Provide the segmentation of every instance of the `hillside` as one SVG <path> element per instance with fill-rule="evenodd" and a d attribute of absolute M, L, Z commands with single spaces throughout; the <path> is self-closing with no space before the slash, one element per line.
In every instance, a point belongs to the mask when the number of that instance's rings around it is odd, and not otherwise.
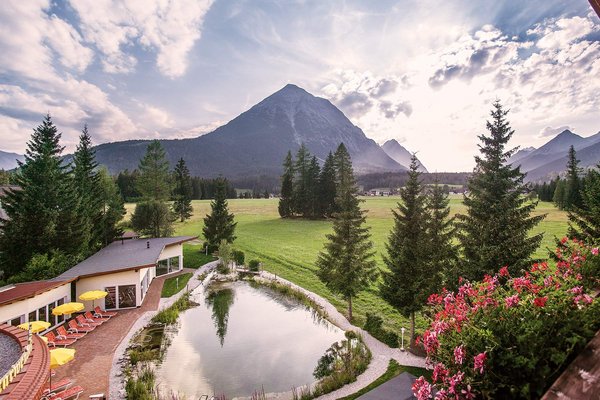
<path fill-rule="evenodd" d="M 14 168 L 17 167 L 17 160 L 22 161 L 24 160 L 24 156 L 19 154 L 14 153 L 6 152 L 0 150 L 0 169 L 9 170 Z"/>
<path fill-rule="evenodd" d="M 412 154 L 397 141 L 394 138 L 385 142 L 381 147 L 386 153 L 390 157 L 404 167 L 408 168 L 410 164 L 411 160 Z M 428 172 L 425 166 L 417 159 L 419 171 L 424 173 Z"/>

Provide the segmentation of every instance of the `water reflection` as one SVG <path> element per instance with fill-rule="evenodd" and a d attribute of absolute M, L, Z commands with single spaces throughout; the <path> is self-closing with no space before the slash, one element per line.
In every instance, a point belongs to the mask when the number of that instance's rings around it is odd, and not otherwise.
<path fill-rule="evenodd" d="M 221 346 L 223 346 L 225 337 L 227 333 L 227 327 L 229 315 L 229 311 L 235 299 L 235 295 L 233 290 L 229 288 L 212 288 L 206 298 L 206 306 L 212 308 L 212 319 L 214 323 L 218 337 L 219 337 Z"/>
<path fill-rule="evenodd" d="M 237 396 L 247 396 L 264 385 L 265 392 L 281 392 L 314 381 L 312 373 L 319 359 L 330 345 L 344 337 L 341 330 L 314 315 L 301 304 L 266 288 L 254 288 L 243 281 L 219 286 L 213 289 L 199 306 L 181 314 L 179 328 L 167 350 L 162 364 L 157 372 L 158 381 L 163 387 L 185 395 L 189 398 L 197 398 L 204 394 L 224 394 L 229 398 Z"/>

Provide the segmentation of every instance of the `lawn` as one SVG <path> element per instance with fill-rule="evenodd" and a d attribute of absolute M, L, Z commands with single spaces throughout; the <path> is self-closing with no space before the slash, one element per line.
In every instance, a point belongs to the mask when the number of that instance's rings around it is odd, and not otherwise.
<path fill-rule="evenodd" d="M 163 285 L 161 296 L 163 298 L 167 298 L 172 296 L 182 290 L 186 285 L 193 274 L 191 273 L 185 273 L 180 275 L 166 279 Z"/>
<path fill-rule="evenodd" d="M 319 280 L 315 274 L 315 262 L 318 252 L 322 250 L 326 234 L 331 231 L 331 221 L 313 221 L 297 219 L 280 219 L 277 211 L 278 199 L 237 199 L 229 201 L 230 210 L 236 215 L 235 219 L 237 223 L 235 247 L 246 253 L 246 260 L 256 258 L 262 261 L 265 269 L 293 282 L 328 299 L 342 312 L 346 313 L 346 304 L 341 298 L 332 294 Z M 371 227 L 372 239 L 377 253 L 376 259 L 380 268 L 384 268 L 381 255 L 385 248 L 385 243 L 393 222 L 391 211 L 397 204 L 399 197 L 366 197 L 363 206 L 368 212 L 367 224 Z M 377 285 L 373 285 L 370 289 L 360 294 L 354 303 L 356 319 L 355 323 L 363 324 L 367 311 L 383 316 L 385 327 L 398 331 L 401 326 L 408 327 L 407 320 L 384 301 L 378 294 Z M 544 239 L 535 257 L 547 258 L 547 247 L 554 247 L 553 238 L 565 234 L 567 226 L 566 213 L 559 211 L 550 203 L 540 202 L 535 213 L 547 214 L 546 219 L 534 229 L 534 233 L 544 232 Z M 190 220 L 175 224 L 175 234 L 200 236 L 202 232 L 203 217 L 210 211 L 210 201 L 193 201 L 194 214 Z M 461 195 L 456 195 L 451 198 L 451 210 L 453 214 L 465 211 L 461 201 Z M 200 245 L 193 251 L 188 245 L 184 259 L 197 256 L 200 252 Z M 421 329 L 425 328 L 423 319 L 417 319 L 417 326 Z M 133 210 L 133 205 L 127 205 L 129 211 Z"/>
<path fill-rule="evenodd" d="M 194 245 L 188 244 L 184 244 L 183 248 L 184 264 L 184 268 L 189 268 L 196 269 L 216 259 L 212 254 L 205 254 L 203 246 L 198 244 Z"/>

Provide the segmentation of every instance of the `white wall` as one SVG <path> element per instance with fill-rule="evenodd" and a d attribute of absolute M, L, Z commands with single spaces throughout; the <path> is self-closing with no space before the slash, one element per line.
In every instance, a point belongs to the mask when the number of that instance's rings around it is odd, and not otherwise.
<path fill-rule="evenodd" d="M 58 287 L 40 294 L 34 297 L 26 299 L 6 305 L 0 306 L 0 322 L 6 322 L 22 315 L 24 315 L 22 322 L 26 322 L 28 318 L 29 313 L 56 301 L 60 299 L 66 298 L 66 302 L 70 301 L 70 283 L 67 283 Z"/>
<path fill-rule="evenodd" d="M 82 293 L 92 290 L 105 290 L 105 287 L 127 285 L 136 285 L 136 306 L 141 306 L 140 279 L 141 270 L 131 270 L 129 271 L 120 272 L 90 277 L 82 278 L 76 281 L 76 295 L 78 300 Z M 90 301 L 83 302 L 86 310 L 91 310 L 93 304 L 102 308 L 104 308 L 104 299 L 100 299 L 93 303 Z"/>
<path fill-rule="evenodd" d="M 183 244 L 177 244 L 175 245 L 165 246 L 161 253 L 159 257 L 159 261 L 174 257 L 179 257 L 179 264 L 180 265 L 176 266 L 171 265 L 177 269 L 183 269 Z"/>

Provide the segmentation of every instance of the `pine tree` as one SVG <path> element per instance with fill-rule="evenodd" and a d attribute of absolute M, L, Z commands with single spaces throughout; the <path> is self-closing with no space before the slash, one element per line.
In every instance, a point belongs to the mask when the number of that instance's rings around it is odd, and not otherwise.
<path fill-rule="evenodd" d="M 573 145 L 571 145 L 568 154 L 567 171 L 565 192 L 563 209 L 570 210 L 582 206 L 582 199 L 580 191 L 580 176 L 582 172 L 581 168 L 578 165 L 580 161 L 576 157 L 576 153 Z"/>
<path fill-rule="evenodd" d="M 137 181 L 137 189 L 145 199 L 164 201 L 168 200 L 171 194 L 171 189 L 169 169 L 169 163 L 166 158 L 166 154 L 162 146 L 158 140 L 153 140 L 148 146 L 144 158 L 140 161 L 139 168 L 140 175 Z"/>
<path fill-rule="evenodd" d="M 394 225 L 386 244 L 387 255 L 384 255 L 384 261 L 390 272 L 383 272 L 383 281 L 380 287 L 381 296 L 402 314 L 411 320 L 410 336 L 412 345 L 415 339 L 415 313 L 421 310 L 425 303 L 431 287 L 431 276 L 436 275 L 436 271 L 429 271 L 429 238 L 427 234 L 428 218 L 426 207 L 426 198 L 420 178 L 419 166 L 416 156 L 412 155 L 406 186 L 400 190 L 401 201 L 398 205 L 397 210 L 392 210 L 394 218 Z"/>
<path fill-rule="evenodd" d="M 506 118 L 508 111 L 504 110 L 499 102 L 495 102 L 491 114 L 493 122 L 486 122 L 490 136 L 480 135 L 481 143 L 480 147 L 481 156 L 475 156 L 476 166 L 472 175 L 468 182 L 468 193 L 463 197 L 467 211 L 466 215 L 457 215 L 458 236 L 462 249 L 461 273 L 463 277 L 470 280 L 481 280 L 486 273 L 492 275 L 502 267 L 507 266 L 512 275 L 517 275 L 519 271 L 529 265 L 531 256 L 537 249 L 542 239 L 542 234 L 530 236 L 530 232 L 545 216 L 530 216 L 538 203 L 528 201 L 523 195 L 524 189 L 523 181 L 526 174 L 520 172 L 520 167 L 513 168 L 506 161 L 517 149 L 505 151 L 505 147 L 514 133 Z"/>
<path fill-rule="evenodd" d="M 2 221 L 0 233 L 0 267 L 7 277 L 21 272 L 35 254 L 44 255 L 61 252 L 68 256 L 78 257 L 83 247 L 82 237 L 76 211 L 79 205 L 72 181 L 67 170 L 68 166 L 62 165 L 61 154 L 63 150 L 59 143 L 61 135 L 53 123 L 49 114 L 35 130 L 27 146 L 24 163 L 19 162 L 19 169 L 13 178 L 15 183 L 20 189 L 7 192 L 2 201 L 2 205 L 9 219 Z"/>
<path fill-rule="evenodd" d="M 567 184 L 565 180 L 559 179 L 557 182 L 553 195 L 552 200 L 556 206 L 560 210 L 564 210 L 566 203 L 566 196 Z"/>
<path fill-rule="evenodd" d="M 369 228 L 363 226 L 366 221 L 365 212 L 360 207 L 360 201 L 357 196 L 358 192 L 355 181 L 350 156 L 344 145 L 340 144 L 335 154 L 336 167 L 337 173 L 336 179 L 338 190 L 336 201 L 339 210 L 333 224 L 333 233 L 326 236 L 328 240 L 323 251 L 319 254 L 316 264 L 318 268 L 317 275 L 326 286 L 335 293 L 339 293 L 348 303 L 348 313 L 349 321 L 352 321 L 352 301 L 359 293 L 367 288 L 377 277 L 376 263 L 373 259 L 373 244 L 370 240 Z"/>
<path fill-rule="evenodd" d="M 320 206 L 319 206 L 322 216 L 331 217 L 336 211 L 335 203 L 336 193 L 336 173 L 333 154 L 330 151 L 323 165 L 319 179 L 319 189 L 320 193 L 319 198 L 320 202 Z"/>
<path fill-rule="evenodd" d="M 100 221 L 97 228 L 98 238 L 102 246 L 106 246 L 111 243 L 114 239 L 122 234 L 122 229 L 118 228 L 118 224 L 122 219 L 126 213 L 122 197 L 116 184 L 104 166 L 98 170 L 98 180 L 99 196 L 101 208 L 100 215 Z"/>
<path fill-rule="evenodd" d="M 304 144 L 302 144 L 297 152 L 294 170 L 295 170 L 295 175 L 293 189 L 293 212 L 305 216 L 308 214 L 310 204 L 309 181 L 310 153 Z"/>
<path fill-rule="evenodd" d="M 174 172 L 174 179 L 175 183 L 173 208 L 176 215 L 180 218 L 180 222 L 183 222 L 192 216 L 193 208 L 191 204 L 192 194 L 192 188 L 190 174 L 183 158 L 181 158 L 176 165 Z"/>
<path fill-rule="evenodd" d="M 237 238 L 234 234 L 237 222 L 234 222 L 234 214 L 230 213 L 228 209 L 228 204 L 226 198 L 226 181 L 222 178 L 216 179 L 215 197 L 211 204 L 211 213 L 204 218 L 204 222 L 203 233 L 209 249 L 214 251 L 219 245 L 222 240 L 232 243 Z"/>
<path fill-rule="evenodd" d="M 146 200 L 137 204 L 134 212 L 131 218 L 131 223 L 134 229 L 139 233 L 146 236 L 157 237 L 167 237 L 173 234 L 173 215 L 169 206 L 166 202 L 158 200 L 154 200 Z"/>
<path fill-rule="evenodd" d="M 286 218 L 293 215 L 293 189 L 294 169 L 294 165 L 291 153 L 291 151 L 288 151 L 283 166 L 284 170 L 281 179 L 281 196 L 279 201 L 278 210 L 281 217 Z"/>
<path fill-rule="evenodd" d="M 79 143 L 73 156 L 73 167 L 72 172 L 76 193 L 79 199 L 79 207 L 78 211 L 82 234 L 82 239 L 88 248 L 88 253 L 94 252 L 102 244 L 100 224 L 101 210 L 99 178 L 97 170 L 98 165 L 95 159 L 95 152 L 92 147 L 91 140 L 88 130 L 87 125 L 85 125 L 79 138 Z"/>
<path fill-rule="evenodd" d="M 582 203 L 581 207 L 575 207 L 568 213 L 569 223 L 569 236 L 583 240 L 589 243 L 598 243 L 600 240 L 600 163 L 596 168 L 589 171 L 583 182 L 581 191 Z"/>
<path fill-rule="evenodd" d="M 307 185 L 308 196 L 309 202 L 307 215 L 304 215 L 310 218 L 316 218 L 321 216 L 320 203 L 319 196 L 320 194 L 319 185 L 320 167 L 318 163 L 317 159 L 314 155 L 310 162 L 308 170 Z"/>

